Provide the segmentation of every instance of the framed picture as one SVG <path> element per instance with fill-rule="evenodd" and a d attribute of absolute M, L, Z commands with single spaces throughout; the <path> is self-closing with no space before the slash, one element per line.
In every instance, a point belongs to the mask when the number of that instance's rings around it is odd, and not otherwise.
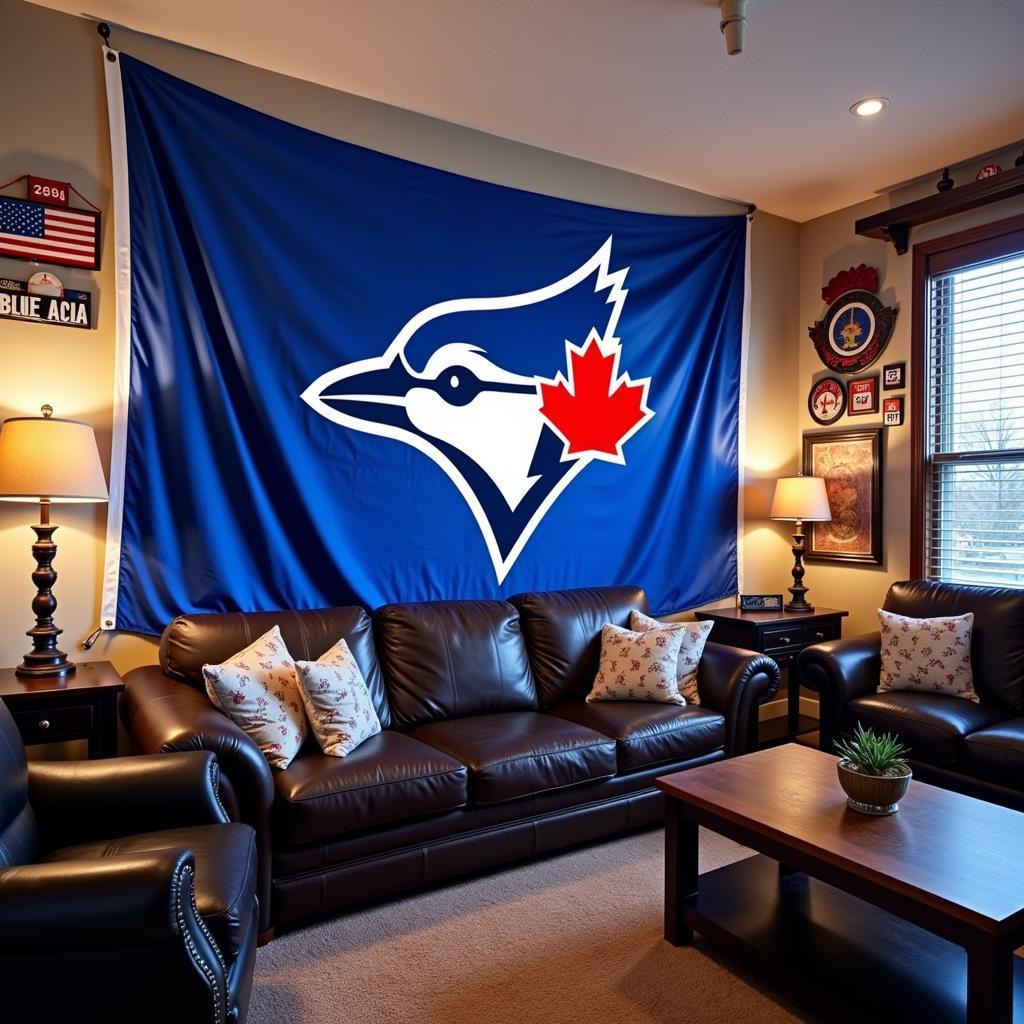
<path fill-rule="evenodd" d="M 831 522 L 806 523 L 806 560 L 810 561 L 882 565 L 882 428 L 865 429 L 803 434 L 803 473 L 824 478 L 832 514 Z"/>
<path fill-rule="evenodd" d="M 847 394 L 845 386 L 840 379 L 830 376 L 826 376 L 812 385 L 808 397 L 808 409 L 812 419 L 819 424 L 826 425 L 833 423 L 841 417 L 846 410 L 847 402 Z"/>
<path fill-rule="evenodd" d="M 906 373 L 906 365 L 904 361 L 899 363 L 888 364 L 883 367 L 882 376 L 882 389 L 887 391 L 890 390 L 898 390 L 905 387 Z"/>
<path fill-rule="evenodd" d="M 848 385 L 848 415 L 852 416 L 859 415 L 873 414 L 878 412 L 878 374 L 851 380 Z"/>
<path fill-rule="evenodd" d="M 883 422 L 885 426 L 899 426 L 903 424 L 904 420 L 904 396 L 900 396 L 888 397 L 883 400 Z"/>
<path fill-rule="evenodd" d="M 783 595 L 779 594 L 763 595 L 748 594 L 739 596 L 739 606 L 741 611 L 756 611 L 783 610 Z"/>

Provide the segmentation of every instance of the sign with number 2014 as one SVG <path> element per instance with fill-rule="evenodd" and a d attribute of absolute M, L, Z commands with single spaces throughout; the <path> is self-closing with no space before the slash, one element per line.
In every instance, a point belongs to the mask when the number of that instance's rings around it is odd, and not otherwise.
<path fill-rule="evenodd" d="M 53 205 L 69 206 L 70 183 L 37 177 L 29 175 L 28 180 L 28 198 L 33 201 Z"/>

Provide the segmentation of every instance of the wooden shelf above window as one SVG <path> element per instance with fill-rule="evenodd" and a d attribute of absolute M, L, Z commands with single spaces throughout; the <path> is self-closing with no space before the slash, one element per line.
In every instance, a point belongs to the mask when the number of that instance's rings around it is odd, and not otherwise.
<path fill-rule="evenodd" d="M 1024 193 L 1024 166 L 1010 169 L 988 178 L 955 187 L 947 192 L 935 194 L 856 221 L 855 232 L 861 236 L 891 241 L 899 255 L 907 252 L 911 228 L 926 223 L 1016 196 Z"/>

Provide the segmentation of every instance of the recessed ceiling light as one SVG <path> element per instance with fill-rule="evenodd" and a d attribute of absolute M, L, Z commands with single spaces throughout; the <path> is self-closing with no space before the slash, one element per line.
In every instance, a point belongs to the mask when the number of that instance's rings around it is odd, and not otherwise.
<path fill-rule="evenodd" d="M 870 117 L 877 114 L 890 105 L 890 99 L 883 97 L 872 97 L 863 99 L 852 105 L 849 109 L 851 115 L 862 117 Z"/>

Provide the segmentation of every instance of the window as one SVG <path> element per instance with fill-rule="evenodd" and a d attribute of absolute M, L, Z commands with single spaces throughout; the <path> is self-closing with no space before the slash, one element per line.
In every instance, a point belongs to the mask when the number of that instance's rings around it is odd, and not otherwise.
<path fill-rule="evenodd" d="M 915 508 L 924 514 L 915 525 L 912 558 L 921 577 L 949 582 L 1024 588 L 1024 217 L 916 246 L 914 350 Z"/>

